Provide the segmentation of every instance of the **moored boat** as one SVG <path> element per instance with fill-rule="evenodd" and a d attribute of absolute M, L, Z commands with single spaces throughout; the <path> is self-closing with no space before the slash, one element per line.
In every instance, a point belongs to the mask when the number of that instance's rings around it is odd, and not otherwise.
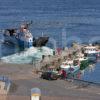
<path fill-rule="evenodd" d="M 74 60 L 78 60 L 80 62 L 88 60 L 88 57 L 85 57 L 83 53 L 78 53 L 78 56 L 77 54 Z"/>
<path fill-rule="evenodd" d="M 69 78 L 67 79 L 72 78 L 76 78 L 78 73 L 79 73 L 80 69 L 79 65 L 74 65 L 74 61 L 72 60 L 67 61 L 63 62 L 61 66 L 60 65 L 61 70 L 65 72 L 66 74 L 65 78 Z"/>
<path fill-rule="evenodd" d="M 5 29 L 3 36 L 4 34 L 4 40 L 5 42 L 9 42 L 14 44 L 20 46 L 20 47 L 29 48 L 33 46 L 33 37 L 29 30 L 28 29 L 28 24 L 25 24 L 21 25 L 19 29 Z"/>
<path fill-rule="evenodd" d="M 74 65 L 74 64 L 73 60 L 65 60 L 67 61 L 61 63 L 63 64 L 59 67 L 62 69 L 64 69 L 70 71 L 71 67 L 72 68 L 74 69 L 79 68 L 79 65 Z"/>
<path fill-rule="evenodd" d="M 96 54 L 97 53 L 97 49 L 96 46 L 92 46 L 91 43 L 89 46 L 85 46 L 84 49 L 84 53 L 87 54 Z"/>

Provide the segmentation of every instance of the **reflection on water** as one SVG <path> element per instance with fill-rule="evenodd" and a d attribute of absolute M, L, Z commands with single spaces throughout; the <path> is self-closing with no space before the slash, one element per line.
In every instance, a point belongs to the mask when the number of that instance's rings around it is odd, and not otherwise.
<path fill-rule="evenodd" d="M 95 68 L 95 64 L 90 64 L 88 68 L 89 72 L 94 72 Z"/>
<path fill-rule="evenodd" d="M 97 62 L 97 63 L 89 65 L 90 66 L 86 69 L 82 71 L 82 79 L 88 81 L 100 83 L 100 62 Z"/>

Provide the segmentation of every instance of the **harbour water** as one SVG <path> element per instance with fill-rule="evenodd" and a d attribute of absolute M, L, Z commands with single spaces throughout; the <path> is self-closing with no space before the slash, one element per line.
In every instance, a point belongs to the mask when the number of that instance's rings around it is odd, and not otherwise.
<path fill-rule="evenodd" d="M 84 74 L 82 75 L 82 79 L 86 81 L 88 81 L 96 83 L 100 83 L 100 76 L 99 78 L 100 72 L 100 62 L 96 63 L 93 67 L 92 65 L 92 68 L 88 67 L 88 68 L 84 70 Z"/>
<path fill-rule="evenodd" d="M 78 1 L 74 0 L 8 0 L 10 1 L 4 0 L 0 0 L 0 29 L 10 28 L 14 27 L 18 27 L 18 26 L 21 22 L 19 21 L 28 21 L 32 20 L 34 22 L 33 23 L 30 28 L 31 31 L 34 37 L 37 37 L 42 35 L 42 33 L 45 35 L 49 36 L 51 41 L 49 41 L 49 44 L 51 48 L 51 46 L 50 44 L 53 44 L 52 40 L 55 41 L 56 41 L 56 47 L 61 47 L 65 46 L 64 42 L 65 43 L 66 42 L 66 46 L 68 46 L 72 43 L 70 42 L 76 41 L 80 43 L 85 43 L 90 42 L 88 43 L 94 42 L 99 40 L 100 41 L 100 1 L 98 0 L 76 0 Z M 86 71 L 83 77 L 84 80 L 88 80 L 93 81 L 100 82 L 100 78 L 99 76 L 100 74 L 100 70 L 98 70 L 100 65 L 100 63 L 97 63 L 95 69 L 94 67 L 94 72 L 90 72 Z M 0 51 L 0 55 L 3 56 L 9 55 L 13 53 L 16 53 L 16 47 L 9 46 L 1 43 L 0 46 L 1 47 Z M 65 37 L 62 35 L 63 29 L 65 29 L 66 37 L 67 38 L 62 38 Z M 0 40 L 3 40 L 2 33 L 0 35 Z M 65 39 L 67 40 L 65 41 L 64 41 Z"/>

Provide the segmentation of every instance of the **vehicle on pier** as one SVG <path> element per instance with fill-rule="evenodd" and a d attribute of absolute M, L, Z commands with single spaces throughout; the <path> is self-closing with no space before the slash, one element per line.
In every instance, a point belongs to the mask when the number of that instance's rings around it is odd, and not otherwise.
<path fill-rule="evenodd" d="M 58 73 L 60 72 L 54 67 L 56 66 L 50 66 L 50 68 L 49 66 L 47 70 L 46 68 L 46 70 L 42 72 L 41 78 L 49 80 L 56 80 L 62 76 Z"/>

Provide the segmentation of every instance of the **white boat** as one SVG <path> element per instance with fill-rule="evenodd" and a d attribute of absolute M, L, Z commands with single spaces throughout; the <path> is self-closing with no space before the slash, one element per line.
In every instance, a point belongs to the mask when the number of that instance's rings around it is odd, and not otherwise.
<path fill-rule="evenodd" d="M 79 62 L 84 61 L 89 59 L 83 55 L 85 54 L 79 53 L 78 54 L 75 59 L 76 60 L 81 61 Z"/>
<path fill-rule="evenodd" d="M 79 71 L 80 68 L 79 65 L 74 65 L 73 63 L 75 62 L 71 61 L 65 61 L 65 63 L 64 61 L 60 67 L 61 69 L 66 71 L 68 73 L 74 74 L 74 73 Z"/>
<path fill-rule="evenodd" d="M 59 67 L 62 69 L 64 69 L 68 70 L 70 68 L 74 68 L 79 66 L 76 65 L 75 67 L 73 63 L 74 63 L 73 60 L 68 60 L 64 62 L 61 63 L 63 64 Z"/>
<path fill-rule="evenodd" d="M 94 46 L 91 45 L 84 47 L 84 53 L 87 54 L 96 54 L 97 52 L 97 48 Z"/>

